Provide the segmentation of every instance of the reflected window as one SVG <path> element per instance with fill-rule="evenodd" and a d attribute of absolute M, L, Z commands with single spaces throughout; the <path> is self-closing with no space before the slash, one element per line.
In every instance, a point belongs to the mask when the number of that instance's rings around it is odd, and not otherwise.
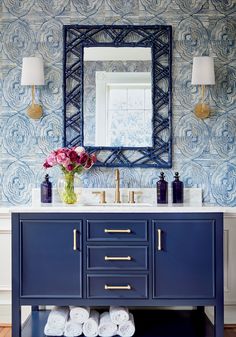
<path fill-rule="evenodd" d="M 152 146 L 152 121 L 151 86 L 151 76 L 149 72 L 126 72 L 120 73 L 96 72 L 96 127 L 95 138 L 96 146 L 110 146 L 131 147 L 135 145 L 141 147 L 147 147 Z"/>

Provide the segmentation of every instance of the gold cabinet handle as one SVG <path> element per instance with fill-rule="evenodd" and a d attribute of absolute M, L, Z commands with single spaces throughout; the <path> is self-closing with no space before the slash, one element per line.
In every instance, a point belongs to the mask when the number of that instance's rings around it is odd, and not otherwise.
<path fill-rule="evenodd" d="M 159 251 L 163 250 L 162 249 L 162 244 L 161 239 L 162 231 L 163 230 L 159 229 L 157 231 L 158 236 L 157 249 Z"/>
<path fill-rule="evenodd" d="M 73 231 L 73 250 L 76 251 L 77 249 L 77 231 L 75 228 Z"/>
<path fill-rule="evenodd" d="M 121 257 L 117 257 L 105 256 L 104 259 L 106 261 L 131 261 L 132 257 L 131 259 L 131 256 Z"/>
<path fill-rule="evenodd" d="M 105 283 L 104 289 L 107 290 L 130 290 L 132 289 L 130 285 L 129 284 L 124 286 L 110 285 L 106 285 Z"/>
<path fill-rule="evenodd" d="M 107 233 L 131 233 L 131 230 L 129 229 L 104 229 L 104 232 Z"/>

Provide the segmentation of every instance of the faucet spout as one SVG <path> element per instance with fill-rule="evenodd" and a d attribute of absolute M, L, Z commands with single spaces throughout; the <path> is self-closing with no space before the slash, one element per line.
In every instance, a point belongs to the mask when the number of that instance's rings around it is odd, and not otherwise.
<path fill-rule="evenodd" d="M 120 174 L 119 169 L 115 169 L 115 181 L 116 185 L 115 190 L 115 203 L 121 203 L 120 192 Z"/>

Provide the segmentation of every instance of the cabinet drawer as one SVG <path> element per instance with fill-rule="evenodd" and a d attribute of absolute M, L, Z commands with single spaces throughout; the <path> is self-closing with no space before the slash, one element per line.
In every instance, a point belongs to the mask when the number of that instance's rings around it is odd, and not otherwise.
<path fill-rule="evenodd" d="M 129 246 L 131 247 L 123 246 L 101 246 L 103 247 L 95 246 L 88 246 L 87 249 L 87 269 L 92 270 L 97 270 L 95 269 L 104 270 L 147 270 L 148 266 L 148 260 L 147 247 L 143 246 Z"/>
<path fill-rule="evenodd" d="M 124 298 L 122 299 L 129 298 L 136 298 L 138 299 L 147 298 L 148 288 L 147 275 L 119 275 L 114 276 L 106 275 L 87 275 L 87 297 L 90 298 Z"/>
<path fill-rule="evenodd" d="M 109 241 L 147 241 L 147 220 L 111 220 L 105 219 L 107 220 L 87 220 L 87 240 L 92 241 L 98 241 L 102 240 Z"/>

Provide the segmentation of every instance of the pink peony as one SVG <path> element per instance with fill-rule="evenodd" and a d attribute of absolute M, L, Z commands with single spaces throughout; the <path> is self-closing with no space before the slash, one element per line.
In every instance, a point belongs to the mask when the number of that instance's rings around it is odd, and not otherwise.
<path fill-rule="evenodd" d="M 85 151 L 84 147 L 77 147 L 74 149 L 77 154 L 80 155 L 83 153 L 85 153 Z"/>
<path fill-rule="evenodd" d="M 90 169 L 92 167 L 93 163 L 92 159 L 90 158 L 89 157 L 84 167 L 86 169 Z"/>
<path fill-rule="evenodd" d="M 77 152 L 76 152 L 73 150 L 72 149 L 69 153 L 69 157 L 72 162 L 75 162 L 77 160 L 78 156 Z"/>
<path fill-rule="evenodd" d="M 60 148 L 55 151 L 57 155 L 58 154 L 63 153 L 67 153 L 69 149 L 65 148 Z"/>
<path fill-rule="evenodd" d="M 56 157 L 58 165 L 59 164 L 60 164 L 64 165 L 69 158 L 68 158 L 64 152 L 59 152 L 61 153 L 58 153 Z"/>
<path fill-rule="evenodd" d="M 45 169 L 50 168 L 53 166 L 49 165 L 50 164 L 46 161 L 48 160 L 46 160 L 43 165 L 43 166 Z"/>
<path fill-rule="evenodd" d="M 82 153 L 80 156 L 80 160 L 79 160 L 81 165 L 84 165 L 87 161 L 89 157 L 87 153 Z"/>
<path fill-rule="evenodd" d="M 69 158 L 66 158 L 62 164 L 63 167 L 67 168 L 68 166 L 69 164 L 70 166 L 71 162 Z"/>
<path fill-rule="evenodd" d="M 57 153 L 53 151 L 47 158 L 47 162 L 51 167 L 56 165 L 57 163 L 56 154 Z"/>
<path fill-rule="evenodd" d="M 67 171 L 71 172 L 74 168 L 75 167 L 71 164 L 70 164 L 66 166 Z"/>
<path fill-rule="evenodd" d="M 50 153 L 43 165 L 44 168 L 50 168 L 56 165 L 58 165 L 62 168 L 63 172 L 67 171 L 68 172 L 80 173 L 83 168 L 85 169 L 89 169 L 96 161 L 97 160 L 95 154 L 90 155 L 85 151 L 84 147 L 74 147 L 70 148 L 60 148 Z"/>
<path fill-rule="evenodd" d="M 95 163 L 96 163 L 97 159 L 96 155 L 94 154 L 92 154 L 91 157 L 92 162 Z"/>

